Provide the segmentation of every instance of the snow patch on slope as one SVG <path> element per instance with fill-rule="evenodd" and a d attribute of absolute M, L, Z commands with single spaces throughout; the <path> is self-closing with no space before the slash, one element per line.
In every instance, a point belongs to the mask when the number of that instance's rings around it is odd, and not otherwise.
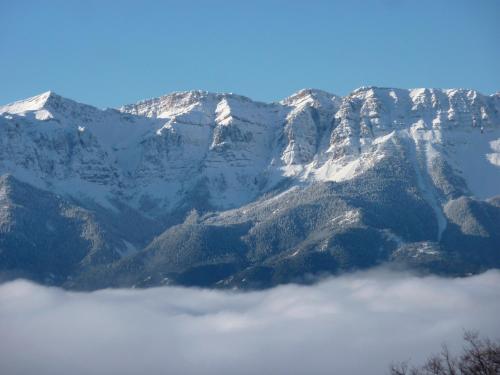
<path fill-rule="evenodd" d="M 494 152 L 486 154 L 486 156 L 489 162 L 494 165 L 500 167 L 500 138 L 493 141 L 489 142 L 491 149 Z"/>
<path fill-rule="evenodd" d="M 488 130 L 482 133 L 477 128 L 476 131 L 464 132 L 465 131 L 449 132 L 447 135 L 446 155 L 455 168 L 461 172 L 461 176 L 465 179 L 468 187 L 475 197 L 482 199 L 487 199 L 495 196 L 500 195 L 500 129 L 494 129 Z"/>
<path fill-rule="evenodd" d="M 409 135 L 414 144 L 408 146 L 410 161 L 413 165 L 416 176 L 419 189 L 424 198 L 434 211 L 438 226 L 437 231 L 437 240 L 440 240 L 447 225 L 447 221 L 442 208 L 437 191 L 430 177 L 429 169 L 431 165 L 432 158 L 437 156 L 435 151 L 431 145 L 431 141 L 440 138 L 435 136 L 434 130 L 427 131 L 423 130 L 421 120 L 410 128 Z"/>

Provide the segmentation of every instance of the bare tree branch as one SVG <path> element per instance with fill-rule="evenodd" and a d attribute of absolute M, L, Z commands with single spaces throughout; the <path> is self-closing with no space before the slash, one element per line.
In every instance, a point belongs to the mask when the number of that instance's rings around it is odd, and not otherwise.
<path fill-rule="evenodd" d="M 461 355 L 457 358 L 451 354 L 447 346 L 443 344 L 441 352 L 433 355 L 420 367 L 414 367 L 410 366 L 409 361 L 402 362 L 398 364 L 392 364 L 390 367 L 390 375 L 500 375 L 500 342 L 494 342 L 487 338 L 481 339 L 477 331 L 464 331 L 464 338 L 465 344 Z"/>

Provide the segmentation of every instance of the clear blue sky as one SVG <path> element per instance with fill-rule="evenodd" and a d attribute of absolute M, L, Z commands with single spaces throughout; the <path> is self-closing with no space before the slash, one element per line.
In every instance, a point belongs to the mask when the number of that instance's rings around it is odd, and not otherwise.
<path fill-rule="evenodd" d="M 111 107 L 174 91 L 194 89 L 239 93 L 263 101 L 278 100 L 301 88 L 313 87 L 344 95 L 358 87 L 368 85 L 399 87 L 458 87 L 475 88 L 487 94 L 500 90 L 500 0 L 396 0 L 288 1 L 266 0 L 144 1 L 0 0 L 0 103 L 5 103 L 49 90 L 74 99 L 101 107 Z"/>

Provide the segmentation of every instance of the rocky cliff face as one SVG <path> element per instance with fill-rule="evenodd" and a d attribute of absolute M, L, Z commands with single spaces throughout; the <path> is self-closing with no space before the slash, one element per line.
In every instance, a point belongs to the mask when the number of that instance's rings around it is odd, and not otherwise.
<path fill-rule="evenodd" d="M 95 287 L 113 285 L 171 282 L 241 286 L 243 278 L 261 286 L 301 277 L 306 273 L 329 272 L 372 265 L 382 261 L 395 261 L 428 269 L 461 273 L 500 263 L 500 244 L 493 230 L 498 208 L 494 197 L 500 195 L 500 94 L 486 96 L 472 90 L 401 89 L 366 87 L 340 97 L 318 90 L 303 90 L 277 103 L 261 103 L 235 94 L 216 94 L 199 91 L 172 94 L 120 108 L 101 110 L 49 93 L 0 107 L 0 172 L 3 177 L 0 253 L 0 269 L 11 272 L 25 272 L 42 279 L 49 276 L 69 285 Z M 486 237 L 486 256 L 467 260 L 475 250 L 460 243 L 460 236 Z M 59 250 L 73 245 L 75 254 L 60 273 L 50 260 L 66 256 Z M 43 223 L 46 214 L 58 222 L 50 232 Z M 24 265 L 32 252 L 42 259 L 28 267 Z M 488 228 L 471 235 L 467 230 L 471 226 Z M 38 227 L 36 236 L 27 235 L 31 227 Z"/>

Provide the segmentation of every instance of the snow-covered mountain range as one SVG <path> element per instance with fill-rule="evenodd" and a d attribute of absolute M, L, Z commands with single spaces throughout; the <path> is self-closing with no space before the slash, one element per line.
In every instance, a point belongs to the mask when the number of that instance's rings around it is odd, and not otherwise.
<path fill-rule="evenodd" d="M 277 103 L 262 103 L 234 94 L 217 94 L 200 91 L 175 93 L 115 109 L 102 110 L 67 99 L 50 92 L 0 107 L 0 268 L 7 277 L 22 275 L 71 287 L 94 288 L 112 285 L 154 285 L 172 283 L 204 285 L 265 286 L 301 278 L 308 273 L 334 272 L 370 266 L 386 261 L 436 272 L 461 273 L 500 266 L 500 93 L 487 96 L 473 90 L 402 89 L 363 87 L 343 97 L 307 88 Z"/>

